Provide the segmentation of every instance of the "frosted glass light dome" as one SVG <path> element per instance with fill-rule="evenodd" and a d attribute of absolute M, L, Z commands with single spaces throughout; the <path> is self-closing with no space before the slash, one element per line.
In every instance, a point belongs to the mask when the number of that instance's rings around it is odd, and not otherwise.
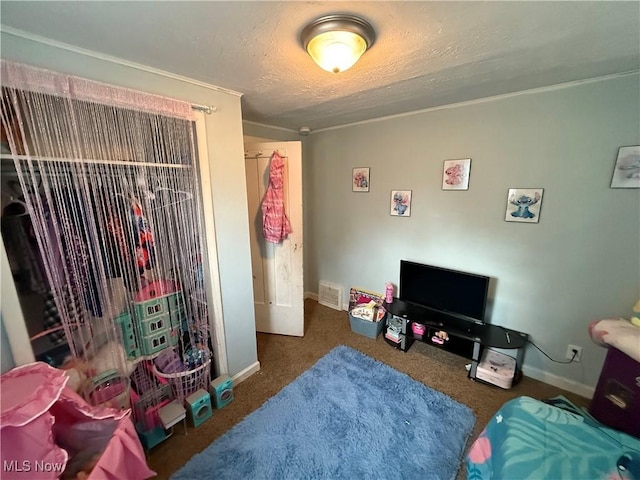
<path fill-rule="evenodd" d="M 366 50 L 367 45 L 364 39 L 358 35 L 350 32 L 340 31 L 323 33 L 313 38 L 306 47 L 309 54 L 318 65 L 325 70 L 331 72 L 336 73 L 344 71 L 352 67 Z"/>
<path fill-rule="evenodd" d="M 319 66 L 328 72 L 337 73 L 345 71 L 354 65 L 365 51 L 372 46 L 375 40 L 375 33 L 372 26 L 367 22 L 357 17 L 345 15 L 329 15 L 315 20 L 304 28 L 301 34 L 301 40 L 308 53 Z"/>

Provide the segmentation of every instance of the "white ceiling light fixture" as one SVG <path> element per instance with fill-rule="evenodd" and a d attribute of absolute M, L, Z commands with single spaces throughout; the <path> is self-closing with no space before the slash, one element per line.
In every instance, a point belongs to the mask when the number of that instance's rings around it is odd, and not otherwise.
<path fill-rule="evenodd" d="M 342 72 L 353 66 L 364 52 L 375 43 L 375 32 L 372 26 L 366 21 L 356 16 L 335 14 L 318 18 L 306 26 L 301 32 L 300 39 L 304 47 L 312 58 L 322 69 L 334 73 Z"/>

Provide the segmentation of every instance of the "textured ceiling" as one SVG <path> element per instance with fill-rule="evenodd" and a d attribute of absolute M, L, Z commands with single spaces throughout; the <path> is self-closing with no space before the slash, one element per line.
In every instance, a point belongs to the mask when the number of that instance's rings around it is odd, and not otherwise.
<path fill-rule="evenodd" d="M 243 93 L 243 119 L 297 130 L 303 124 L 313 130 L 437 106 L 640 69 L 640 2 L 563 2 L 390 2 L 246 2 L 191 2 L 181 1 L 163 2 L 31 2 L 2 0 L 0 22 L 8 27 L 191 78 Z M 352 13 L 366 18 L 377 30 L 377 42 L 351 70 L 337 74 L 327 73 L 315 65 L 299 44 L 299 33 L 306 23 L 328 13 Z"/>

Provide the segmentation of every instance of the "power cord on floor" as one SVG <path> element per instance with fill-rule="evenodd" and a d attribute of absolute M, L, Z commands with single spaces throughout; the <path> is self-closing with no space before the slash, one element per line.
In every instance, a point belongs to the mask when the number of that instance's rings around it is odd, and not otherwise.
<path fill-rule="evenodd" d="M 573 352 L 572 358 L 566 361 L 559 361 L 552 358 L 547 354 L 539 347 L 534 343 L 530 340 L 527 340 L 527 342 L 534 346 L 537 349 L 544 355 L 552 361 L 556 363 L 565 364 L 573 363 L 578 353 L 579 352 L 575 349 L 571 351 Z"/>

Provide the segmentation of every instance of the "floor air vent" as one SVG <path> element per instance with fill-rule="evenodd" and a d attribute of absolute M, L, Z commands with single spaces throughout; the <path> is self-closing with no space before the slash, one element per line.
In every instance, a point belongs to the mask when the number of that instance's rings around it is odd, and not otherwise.
<path fill-rule="evenodd" d="M 340 286 L 321 281 L 319 285 L 319 297 L 318 302 L 321 304 L 337 310 L 342 310 L 342 289 Z"/>

